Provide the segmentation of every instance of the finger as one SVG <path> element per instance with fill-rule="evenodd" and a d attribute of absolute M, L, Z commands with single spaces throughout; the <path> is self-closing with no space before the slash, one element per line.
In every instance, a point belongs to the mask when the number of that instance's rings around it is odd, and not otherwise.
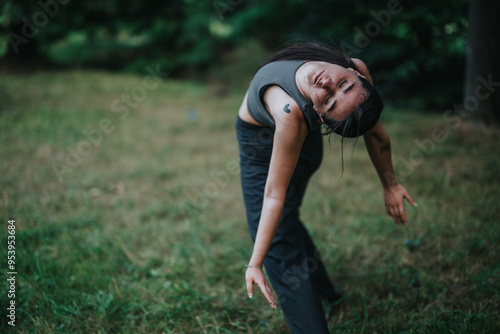
<path fill-rule="evenodd" d="M 398 222 L 403 225 L 406 225 L 407 223 L 406 215 L 405 212 L 403 204 L 403 202 L 394 208 L 396 208 Z"/>
<path fill-rule="evenodd" d="M 398 212 L 400 211 L 398 210 L 396 218 L 397 218 L 398 224 L 399 225 L 403 225 L 405 224 L 402 217 L 402 212 Z"/>
<path fill-rule="evenodd" d="M 404 225 L 408 224 L 407 223 L 406 213 L 405 213 L 404 209 L 399 209 L 399 218 L 400 222 Z"/>
<path fill-rule="evenodd" d="M 406 193 L 404 197 L 405 197 L 412 206 L 417 207 L 418 207 L 418 205 L 413 198 L 409 193 Z"/>
<path fill-rule="evenodd" d="M 271 302 L 272 300 L 271 307 L 275 309 L 278 307 L 276 307 L 276 303 L 273 291 L 272 290 L 268 284 L 267 286 L 268 293 L 271 297 Z"/>
<path fill-rule="evenodd" d="M 396 209 L 394 207 L 390 207 L 389 209 L 390 213 L 389 213 L 390 215 L 393 219 L 396 224 L 399 224 L 398 214 Z"/>
<path fill-rule="evenodd" d="M 385 206 L 386 212 L 387 214 L 393 218 L 395 217 L 393 217 L 393 213 L 391 207 L 392 206 L 390 206 L 386 204 Z"/>
<path fill-rule="evenodd" d="M 271 307 L 275 309 L 276 307 L 274 299 L 274 295 L 272 292 L 272 291 L 265 280 L 262 280 L 257 283 L 260 289 L 268 301 L 270 303 Z"/>
<path fill-rule="evenodd" d="M 251 298 L 253 297 L 253 280 L 248 278 L 246 279 L 247 289 L 248 297 Z"/>

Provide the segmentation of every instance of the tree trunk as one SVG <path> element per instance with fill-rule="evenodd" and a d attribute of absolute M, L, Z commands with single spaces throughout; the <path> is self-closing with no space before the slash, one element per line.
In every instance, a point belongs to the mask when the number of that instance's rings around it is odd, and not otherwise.
<path fill-rule="evenodd" d="M 498 36 L 500 33 L 500 19 L 497 17 L 500 12 L 500 1 L 496 0 L 471 0 L 469 3 L 469 35 L 467 51 L 467 59 L 464 98 L 464 108 L 471 113 L 473 119 L 489 125 L 500 126 L 500 40 Z"/>

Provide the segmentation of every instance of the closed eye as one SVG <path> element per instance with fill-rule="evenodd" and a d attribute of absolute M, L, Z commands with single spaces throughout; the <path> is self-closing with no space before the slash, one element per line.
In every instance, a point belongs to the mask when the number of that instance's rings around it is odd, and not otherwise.
<path fill-rule="evenodd" d="M 352 84 L 343 91 L 344 94 L 348 92 L 353 89 L 353 88 L 355 84 L 354 83 Z M 328 112 L 332 111 L 335 107 L 337 103 L 337 100 L 335 100 L 327 111 Z M 327 99 L 329 100 L 331 96 Z"/>
<path fill-rule="evenodd" d="M 332 111 L 337 103 L 337 100 L 336 100 L 332 103 L 331 107 L 326 111 L 328 112 Z"/>
<path fill-rule="evenodd" d="M 354 87 L 354 83 L 348 87 L 344 90 L 344 94 L 348 92 Z"/>

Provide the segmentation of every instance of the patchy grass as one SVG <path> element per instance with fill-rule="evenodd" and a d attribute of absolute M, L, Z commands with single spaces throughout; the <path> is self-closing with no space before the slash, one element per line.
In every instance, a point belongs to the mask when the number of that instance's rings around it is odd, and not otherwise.
<path fill-rule="evenodd" d="M 96 72 L 71 71 L 3 76 L 0 80 L 0 211 L 4 228 L 0 238 L 0 258 L 7 263 L 7 219 L 16 219 L 16 333 L 286 333 L 288 329 L 281 313 L 271 310 L 259 292 L 251 301 L 245 296 L 244 267 L 253 248 L 247 232 L 238 172 L 233 168 L 239 157 L 233 125 L 243 91 L 225 91 L 202 84 L 163 79 L 152 89 L 144 89 L 144 77 Z M 498 194 L 500 158 L 495 151 L 500 134 L 459 120 L 452 122 L 441 115 L 388 108 L 383 115 L 384 124 L 392 139 L 396 174 L 418 202 L 419 208 L 407 208 L 410 224 L 400 228 L 385 214 L 381 186 L 361 141 L 344 151 L 345 171 L 341 178 L 340 152 L 335 140 L 326 150 L 323 165 L 311 181 L 302 210 L 303 217 L 320 250 L 334 282 L 345 292 L 346 302 L 328 319 L 332 333 L 498 333 L 500 325 L 497 311 L 500 307 L 499 216 Z M 2 269 L 0 294 L 7 297 L 6 270 Z M 2 310 L 2 333 L 11 329 Z M 439 127 L 444 133 L 436 143 L 432 134 Z M 6 310 L 8 299 L 2 296 L 0 308 Z"/>

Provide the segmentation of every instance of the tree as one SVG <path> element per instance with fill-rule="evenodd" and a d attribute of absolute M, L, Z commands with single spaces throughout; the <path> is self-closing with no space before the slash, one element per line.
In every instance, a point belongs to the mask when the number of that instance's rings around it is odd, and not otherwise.
<path fill-rule="evenodd" d="M 46 59 L 55 63 L 61 63 L 71 66 L 90 66 L 121 69 L 131 66 L 143 70 L 145 62 L 159 64 L 166 72 L 181 73 L 186 68 L 207 66 L 215 57 L 214 48 L 215 41 L 209 29 L 210 17 L 216 14 L 211 2 L 191 0 L 172 0 L 165 2 L 150 0 L 137 1 L 133 0 L 42 0 L 38 1 L 26 0 L 6 0 L 0 7 L 0 37 L 7 39 L 7 49 L 2 59 L 18 61 L 21 65 L 34 60 L 38 62 Z M 54 57 L 54 48 L 56 44 L 69 46 L 62 51 L 58 50 L 58 57 Z M 71 44 L 71 39 L 75 36 L 85 42 Z"/>
<path fill-rule="evenodd" d="M 32 21 L 28 14 L 29 13 L 33 12 L 34 4 L 27 1 L 17 1 L 7 0 L 4 4 L 2 8 L 0 8 L 0 12 L 3 29 L 7 39 L 7 50 L 5 55 L 5 59 L 33 60 L 42 58 L 38 41 L 35 37 L 36 37 L 38 30 L 37 26 Z"/>
<path fill-rule="evenodd" d="M 233 40 L 245 41 L 249 38 L 257 39 L 270 49 L 275 49 L 288 42 L 304 40 L 315 40 L 325 42 L 332 40 L 345 52 L 352 57 L 363 59 L 368 65 L 372 74 L 384 97 L 405 107 L 411 106 L 423 110 L 442 110 L 459 101 L 462 97 L 464 73 L 467 24 L 467 0 L 443 0 L 439 1 L 425 0 L 416 1 L 406 0 L 378 0 L 369 2 L 360 0 L 324 0 L 320 1 L 290 0 L 279 0 L 273 1 L 256 0 L 244 3 L 227 19 L 234 25 Z"/>
<path fill-rule="evenodd" d="M 500 33 L 500 21 L 497 14 L 500 13 L 500 2 L 496 0 L 474 0 L 470 1 L 469 14 L 469 38 L 467 52 L 467 60 L 464 97 L 464 108 L 472 114 L 474 119 L 478 120 L 486 124 L 500 126 L 500 41 L 497 34 Z"/>

